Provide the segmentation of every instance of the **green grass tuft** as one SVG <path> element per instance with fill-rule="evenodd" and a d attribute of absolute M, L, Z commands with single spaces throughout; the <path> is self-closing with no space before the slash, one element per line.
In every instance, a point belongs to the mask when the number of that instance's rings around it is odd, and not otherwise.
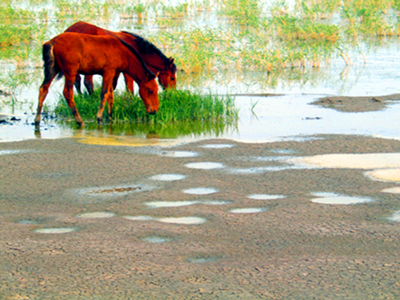
<path fill-rule="evenodd" d="M 113 109 L 113 123 L 138 123 L 161 124 L 192 121 L 209 122 L 221 122 L 231 124 L 237 121 L 238 115 L 238 111 L 235 107 L 233 98 L 228 96 L 222 97 L 209 94 L 205 95 L 189 91 L 175 90 L 166 90 L 159 94 L 159 110 L 156 115 L 149 115 L 146 111 L 144 104 L 140 97 L 126 92 L 116 92 Z M 75 102 L 78 110 L 83 120 L 90 123 L 95 121 L 97 112 L 99 107 L 101 89 L 96 89 L 92 96 L 86 93 L 75 95 Z M 62 95 L 55 109 L 56 116 L 63 118 L 72 118 L 70 110 L 63 96 Z M 104 111 L 105 120 L 108 118 L 107 106 Z"/>

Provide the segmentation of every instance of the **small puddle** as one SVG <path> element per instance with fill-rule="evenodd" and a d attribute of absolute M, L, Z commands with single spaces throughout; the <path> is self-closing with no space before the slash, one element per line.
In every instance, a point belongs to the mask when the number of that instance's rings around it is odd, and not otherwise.
<path fill-rule="evenodd" d="M 396 222 L 400 222 L 400 211 L 396 211 L 396 212 L 391 215 L 393 216 L 388 217 L 388 220 Z"/>
<path fill-rule="evenodd" d="M 155 175 L 150 177 L 149 179 L 153 180 L 162 181 L 175 181 L 185 179 L 186 177 L 185 175 L 177 174 L 158 174 L 160 175 Z"/>
<path fill-rule="evenodd" d="M 154 202 L 149 202 L 145 203 L 148 207 L 153 208 L 159 208 L 174 207 L 178 207 L 187 206 L 199 203 L 198 201 L 156 201 Z"/>
<path fill-rule="evenodd" d="M 400 182 L 400 169 L 396 168 L 392 168 L 390 169 L 380 169 L 368 172 L 365 173 L 365 175 L 374 180 L 388 181 L 393 182 Z"/>
<path fill-rule="evenodd" d="M 385 193 L 400 194 L 400 187 L 395 187 L 393 188 L 388 188 L 381 191 L 381 192 Z"/>
<path fill-rule="evenodd" d="M 155 220 L 155 218 L 151 216 L 124 216 L 123 218 L 128 220 L 137 221 L 148 221 Z"/>
<path fill-rule="evenodd" d="M 246 197 L 250 199 L 261 200 L 273 200 L 286 198 L 287 197 L 283 195 L 279 195 L 261 194 L 253 194 Z"/>
<path fill-rule="evenodd" d="M 214 262 L 220 259 L 219 257 L 195 257 L 193 258 L 189 258 L 188 257 L 187 262 L 197 264 L 205 263 Z"/>
<path fill-rule="evenodd" d="M 373 200 L 369 198 L 363 197 L 361 197 L 345 196 L 333 193 L 312 193 L 313 196 L 317 196 L 318 198 L 311 199 L 311 202 L 316 203 L 322 204 L 341 205 L 348 205 L 364 203 L 372 202 Z"/>
<path fill-rule="evenodd" d="M 205 148 L 216 149 L 220 149 L 231 148 L 235 145 L 229 144 L 205 144 L 207 145 L 201 145 L 200 147 Z"/>
<path fill-rule="evenodd" d="M 400 167 L 400 153 L 373 153 L 369 154 L 329 154 L 304 157 L 292 158 L 287 161 L 297 165 L 303 165 L 316 167 L 329 168 L 342 168 L 365 169 L 372 169 L 393 168 Z"/>
<path fill-rule="evenodd" d="M 205 195 L 212 194 L 218 192 L 218 190 L 213 188 L 210 188 L 201 187 L 197 188 L 192 188 L 181 191 L 187 194 L 200 195 Z"/>
<path fill-rule="evenodd" d="M 199 202 L 206 205 L 223 205 L 231 203 L 231 201 L 217 200 L 206 200 Z"/>
<path fill-rule="evenodd" d="M 230 213 L 239 214 L 246 214 L 257 213 L 266 211 L 266 209 L 264 208 L 240 208 L 236 209 L 233 209 L 229 211 Z"/>
<path fill-rule="evenodd" d="M 162 243 L 172 241 L 172 239 L 168 238 L 161 237 L 157 236 L 149 236 L 147 237 L 141 238 L 141 240 L 146 242 L 153 243 Z"/>
<path fill-rule="evenodd" d="M 33 152 L 33 150 L 0 150 L 0 155 L 7 155 L 18 154 L 22 153 Z"/>
<path fill-rule="evenodd" d="M 90 219 L 93 218 L 110 218 L 115 216 L 115 214 L 114 213 L 104 212 L 92 212 L 94 213 L 90 213 L 80 214 L 75 217 L 82 218 Z"/>
<path fill-rule="evenodd" d="M 50 234 L 56 234 L 69 233 L 75 231 L 75 228 L 40 228 L 42 229 L 37 229 L 33 231 L 37 233 Z"/>
<path fill-rule="evenodd" d="M 186 167 L 194 169 L 201 169 L 205 170 L 218 169 L 224 168 L 224 166 L 222 163 L 210 162 L 199 162 L 195 163 L 191 163 L 185 164 Z"/>
<path fill-rule="evenodd" d="M 296 154 L 297 152 L 297 151 L 289 149 L 274 149 L 269 151 L 277 154 Z"/>
<path fill-rule="evenodd" d="M 198 153 L 190 151 L 164 151 L 159 153 L 159 155 L 166 157 L 184 158 L 187 157 L 194 157 L 198 156 Z"/>
<path fill-rule="evenodd" d="M 179 217 L 177 218 L 171 217 L 169 218 L 161 218 L 157 220 L 160 222 L 174 224 L 182 224 L 191 225 L 202 224 L 206 222 L 206 219 L 198 217 Z"/>

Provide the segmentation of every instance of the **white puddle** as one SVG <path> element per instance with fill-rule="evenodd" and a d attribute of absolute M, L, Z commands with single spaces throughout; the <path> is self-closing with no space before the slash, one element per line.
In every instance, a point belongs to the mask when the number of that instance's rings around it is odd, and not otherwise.
<path fill-rule="evenodd" d="M 279 195 L 261 194 L 253 194 L 246 197 L 250 199 L 261 200 L 273 200 L 286 198 L 287 197 L 283 195 Z"/>
<path fill-rule="evenodd" d="M 181 191 L 187 194 L 200 195 L 205 195 L 212 194 L 218 192 L 218 190 L 213 188 L 210 188 L 201 187 L 197 188 L 192 188 Z"/>
<path fill-rule="evenodd" d="M 395 182 L 400 182 L 400 169 L 398 168 L 392 168 L 390 169 L 380 169 L 372 171 L 365 173 L 366 175 L 372 179 L 377 180 Z"/>
<path fill-rule="evenodd" d="M 400 167 L 400 153 L 374 153 L 370 154 L 329 154 L 304 157 L 292 158 L 287 161 L 296 165 L 303 165 L 312 167 L 333 168 L 342 168 L 365 169 L 371 169 L 394 168 Z"/>
<path fill-rule="evenodd" d="M 196 204 L 213 205 L 222 205 L 230 203 L 228 201 L 212 200 L 205 200 L 203 201 L 157 201 L 144 203 L 150 208 L 168 208 L 177 207 L 188 206 Z"/>
<path fill-rule="evenodd" d="M 185 178 L 186 178 L 186 176 L 181 174 L 158 174 L 160 175 L 155 175 L 150 177 L 149 179 L 153 180 L 162 181 L 174 181 L 181 180 Z"/>
<path fill-rule="evenodd" d="M 75 228 L 41 228 L 43 229 L 39 229 L 33 230 L 38 233 L 49 234 L 56 234 L 69 233 L 75 231 Z"/>
<path fill-rule="evenodd" d="M 148 207 L 153 208 L 159 208 L 174 207 L 178 207 L 187 206 L 199 203 L 198 201 L 156 201 L 154 202 L 149 202 L 145 203 Z"/>
<path fill-rule="evenodd" d="M 400 187 L 395 187 L 393 188 L 388 188 L 381 191 L 381 192 L 385 193 L 400 194 Z"/>
<path fill-rule="evenodd" d="M 172 218 L 161 218 L 157 220 L 160 222 L 174 224 L 189 224 L 187 225 L 194 224 L 202 224 L 206 222 L 206 219 L 198 217 L 182 217 L 174 218 L 170 217 Z"/>
<path fill-rule="evenodd" d="M 145 237 L 141 239 L 141 240 L 151 243 L 162 243 L 167 242 L 172 240 L 173 239 L 166 238 L 155 236 L 148 236 L 150 237 Z"/>
<path fill-rule="evenodd" d="M 257 213 L 262 212 L 266 210 L 265 208 L 240 208 L 238 209 L 233 209 L 229 211 L 230 213 L 241 214 Z"/>
<path fill-rule="evenodd" d="M 364 203 L 370 202 L 374 201 L 372 199 L 364 197 L 359 197 L 345 196 L 333 193 L 313 193 L 312 195 L 319 197 L 317 198 L 311 199 L 311 202 L 322 204 L 343 205 L 348 205 Z"/>
<path fill-rule="evenodd" d="M 199 147 L 205 148 L 216 149 L 220 149 L 231 148 L 235 145 L 229 144 L 205 144 L 207 145 L 203 145 Z"/>
<path fill-rule="evenodd" d="M 275 153 L 280 154 L 294 154 L 298 152 L 296 150 L 286 149 L 274 149 L 269 151 Z"/>
<path fill-rule="evenodd" d="M 155 220 L 155 218 L 150 216 L 124 216 L 123 218 L 128 220 L 137 221 L 146 221 Z"/>
<path fill-rule="evenodd" d="M 29 152 L 33 152 L 33 150 L 0 150 L 0 155 L 7 155 L 16 154 Z"/>
<path fill-rule="evenodd" d="M 75 217 L 82 218 L 88 218 L 86 219 L 95 218 L 110 218 L 115 216 L 115 214 L 114 213 L 104 212 L 94 212 L 92 213 L 87 213 L 78 215 Z"/>
<path fill-rule="evenodd" d="M 194 157 L 198 156 L 198 153 L 190 151 L 164 151 L 160 153 L 161 156 L 170 157 L 182 158 L 187 157 Z"/>
<path fill-rule="evenodd" d="M 391 217 L 388 217 L 388 220 L 396 222 L 400 222 L 400 211 L 395 211 L 397 212 L 393 213 Z"/>
<path fill-rule="evenodd" d="M 210 170 L 213 169 L 220 169 L 224 167 L 225 166 L 221 163 L 211 162 L 199 162 L 195 163 L 191 163 L 185 164 L 186 167 L 196 169 Z"/>

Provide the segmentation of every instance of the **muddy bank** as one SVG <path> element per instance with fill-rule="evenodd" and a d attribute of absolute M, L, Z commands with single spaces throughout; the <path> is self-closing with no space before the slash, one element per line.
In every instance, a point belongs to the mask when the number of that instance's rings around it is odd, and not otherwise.
<path fill-rule="evenodd" d="M 370 299 L 399 297 L 398 251 L 400 244 L 400 224 L 387 219 L 399 208 L 399 195 L 381 192 L 387 188 L 397 187 L 397 183 L 372 180 L 363 173 L 367 170 L 340 168 L 297 168 L 287 163 L 287 159 L 330 153 L 394 153 L 400 150 L 400 141 L 353 136 L 320 136 L 301 142 L 287 142 L 246 144 L 225 140 L 210 140 L 167 148 L 86 145 L 75 139 L 35 140 L 0 144 L 0 221 L 1 281 L 0 294 L 2 299 L 238 299 Z M 316 192 L 367 198 L 373 201 L 352 205 L 331 205 L 311 202 Z M 212 162 L 222 164 L 219 168 L 192 168 L 188 163 Z M 183 191 L 199 187 L 214 189 L 212 194 L 192 194 Z M 154 208 L 154 202 L 169 202 L 177 205 Z M 154 180 L 163 174 L 177 174 L 170 180 Z M 236 213 L 232 210 L 250 208 L 260 212 Z M 254 195 L 268 195 L 259 201 Z M 50 229 L 55 233 L 43 233 Z"/>
<path fill-rule="evenodd" d="M 386 108 L 389 104 L 394 102 L 400 100 L 400 94 L 391 94 L 393 95 L 375 96 L 364 96 L 366 97 L 358 96 L 330 96 L 321 98 L 317 100 L 312 103 L 314 105 L 318 105 L 327 108 L 329 108 L 344 112 L 358 112 L 377 111 Z"/>

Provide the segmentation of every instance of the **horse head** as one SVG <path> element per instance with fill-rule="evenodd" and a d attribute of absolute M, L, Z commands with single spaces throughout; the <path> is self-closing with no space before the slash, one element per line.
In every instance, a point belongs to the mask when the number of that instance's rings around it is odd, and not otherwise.
<path fill-rule="evenodd" d="M 139 94 L 141 98 L 142 99 L 147 111 L 150 114 L 154 114 L 158 111 L 159 107 L 158 89 L 158 85 L 155 79 L 158 74 L 148 73 L 146 73 L 146 80 L 141 81 L 139 85 Z"/>
<path fill-rule="evenodd" d="M 160 71 L 158 76 L 158 80 L 161 86 L 165 89 L 172 88 L 176 88 L 176 67 L 174 63 L 174 59 L 173 58 L 169 58 L 165 65 L 165 66 L 164 70 Z"/>

